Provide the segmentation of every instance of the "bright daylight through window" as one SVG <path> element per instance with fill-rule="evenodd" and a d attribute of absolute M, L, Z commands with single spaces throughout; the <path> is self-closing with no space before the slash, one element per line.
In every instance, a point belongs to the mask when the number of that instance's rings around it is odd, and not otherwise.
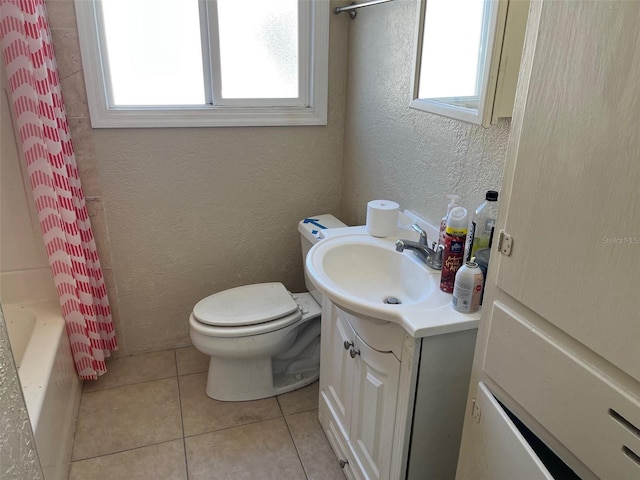
<path fill-rule="evenodd" d="M 98 127 L 269 125 L 326 125 L 329 3 L 324 0 L 206 0 L 181 0 L 178 5 L 174 0 L 75 0 L 92 125 Z"/>

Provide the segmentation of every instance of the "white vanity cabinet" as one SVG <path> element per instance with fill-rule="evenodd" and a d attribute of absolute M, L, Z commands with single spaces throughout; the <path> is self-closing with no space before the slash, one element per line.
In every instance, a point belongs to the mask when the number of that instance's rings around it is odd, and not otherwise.
<path fill-rule="evenodd" d="M 381 480 L 438 478 L 444 480 L 454 477 L 475 337 L 475 329 L 415 339 L 394 323 L 360 318 L 342 310 L 326 298 L 323 303 L 319 418 L 347 478 Z"/>
<path fill-rule="evenodd" d="M 378 479 L 389 478 L 391 452 L 384 440 L 392 437 L 395 417 L 395 411 L 400 373 L 400 362 L 393 352 L 379 351 L 369 346 L 355 331 L 349 322 L 345 313 L 336 308 L 332 303 L 329 308 L 331 321 L 327 323 L 327 336 L 328 340 L 325 344 L 326 352 L 323 356 L 327 361 L 323 381 L 325 386 L 322 395 L 334 418 L 337 430 L 342 437 L 349 442 L 353 455 L 344 452 L 344 461 L 348 461 L 352 468 L 354 461 L 358 463 L 357 469 L 365 473 L 365 478 Z"/>

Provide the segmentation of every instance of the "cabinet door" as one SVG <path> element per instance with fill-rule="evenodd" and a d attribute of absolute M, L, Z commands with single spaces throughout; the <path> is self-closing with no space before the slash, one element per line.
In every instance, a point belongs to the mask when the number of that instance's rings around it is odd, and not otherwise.
<path fill-rule="evenodd" d="M 479 383 L 476 394 L 474 410 L 470 414 L 472 418 L 465 419 L 465 441 L 462 447 L 456 480 L 509 480 L 516 479 L 539 480 L 554 480 L 551 475 L 501 407 L 483 383 Z"/>
<path fill-rule="evenodd" d="M 345 349 L 345 345 L 355 345 L 356 335 L 339 309 L 327 301 L 328 306 L 323 314 L 322 353 L 321 391 L 346 438 L 348 438 L 349 416 L 352 400 L 352 382 L 353 372 L 355 361 L 349 356 L 350 349 Z"/>
<path fill-rule="evenodd" d="M 365 477 L 371 479 L 389 479 L 390 466 L 400 371 L 400 363 L 392 353 L 382 353 L 372 349 L 358 337 L 355 345 L 356 357 L 353 381 L 353 392 L 350 441 Z"/>
<path fill-rule="evenodd" d="M 521 113 L 515 115 L 505 177 L 506 194 L 501 207 L 504 229 L 514 238 L 511 256 L 492 255 L 492 268 L 497 268 L 497 287 L 640 382 L 640 326 L 638 322 L 638 293 L 640 265 L 640 136 L 637 129 L 640 124 L 640 68 L 637 25 L 640 18 L 640 2 L 546 2 L 533 2 L 539 21 L 529 83 L 522 84 L 522 98 L 527 100 Z"/>

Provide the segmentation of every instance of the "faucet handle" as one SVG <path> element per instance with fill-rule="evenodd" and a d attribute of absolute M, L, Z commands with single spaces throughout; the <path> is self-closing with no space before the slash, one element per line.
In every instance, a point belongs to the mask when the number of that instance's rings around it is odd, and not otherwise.
<path fill-rule="evenodd" d="M 434 262 L 442 264 L 442 260 L 444 248 L 444 246 L 435 242 L 432 243 L 432 247 L 434 258 Z"/>
<path fill-rule="evenodd" d="M 427 235 L 425 231 L 416 223 L 412 225 L 412 229 L 418 233 L 419 233 L 420 237 L 419 242 L 424 245 L 428 245 Z"/>

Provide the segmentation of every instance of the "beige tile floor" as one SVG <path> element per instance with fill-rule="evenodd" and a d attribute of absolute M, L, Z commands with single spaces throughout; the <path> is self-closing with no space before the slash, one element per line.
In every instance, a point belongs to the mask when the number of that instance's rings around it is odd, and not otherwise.
<path fill-rule="evenodd" d="M 96 382 L 85 382 L 77 421 L 69 480 L 195 480 L 208 479 L 261 480 L 265 479 L 292 480 L 344 480 L 343 474 L 320 426 L 317 417 L 318 386 L 317 382 L 302 389 L 272 398 L 247 402 L 218 402 L 205 395 L 208 358 L 191 347 L 116 359 L 108 362 L 108 372 Z"/>

